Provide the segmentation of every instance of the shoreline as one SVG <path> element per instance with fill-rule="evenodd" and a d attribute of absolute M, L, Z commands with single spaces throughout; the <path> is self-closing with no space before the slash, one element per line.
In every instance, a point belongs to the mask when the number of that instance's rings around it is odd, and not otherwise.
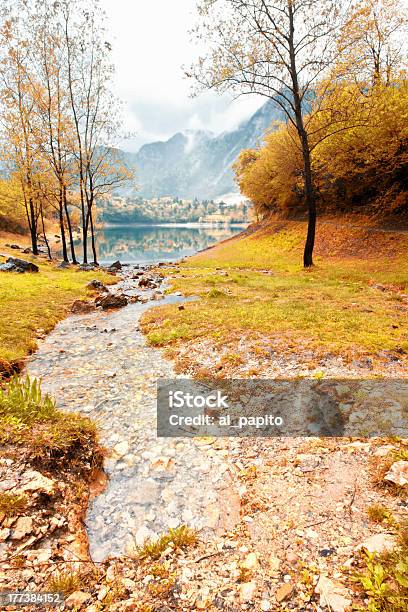
<path fill-rule="evenodd" d="M 102 230 L 108 229 L 117 229 L 131 227 L 142 227 L 147 228 L 152 227 L 173 228 L 204 229 L 210 229 L 237 228 L 242 227 L 247 228 L 251 222 L 245 223 L 217 224 L 193 222 L 179 223 L 162 223 L 158 222 L 156 223 L 121 223 L 115 224 L 109 223 L 105 223 L 98 228 Z"/>

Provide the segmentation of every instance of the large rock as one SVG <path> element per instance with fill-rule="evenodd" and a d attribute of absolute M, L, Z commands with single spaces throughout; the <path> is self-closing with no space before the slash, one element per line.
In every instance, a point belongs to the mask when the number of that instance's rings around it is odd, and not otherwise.
<path fill-rule="evenodd" d="M 82 300 L 76 300 L 73 304 L 71 308 L 71 312 L 74 314 L 86 314 L 91 312 L 95 310 L 95 304 L 91 302 L 89 302 Z"/>
<path fill-rule="evenodd" d="M 108 291 L 107 287 L 100 281 L 95 279 L 91 281 L 87 284 L 87 286 L 88 288 L 94 290 L 102 292 L 106 292 Z"/>
<path fill-rule="evenodd" d="M 96 305 L 101 306 L 104 310 L 116 308 L 122 308 L 128 304 L 128 299 L 122 294 L 115 295 L 113 294 L 109 294 L 99 298 L 95 301 Z"/>
<path fill-rule="evenodd" d="M 5 264 L 0 264 L 0 271 L 3 272 L 21 272 L 21 270 L 18 270 L 13 264 L 9 263 L 3 263 Z"/>
<path fill-rule="evenodd" d="M 352 603 L 349 592 L 343 585 L 336 583 L 324 576 L 320 576 L 319 580 L 316 586 L 316 591 L 320 596 L 320 608 L 327 608 L 333 612 L 344 612 L 349 609 Z"/>
<path fill-rule="evenodd" d="M 151 278 L 147 277 L 143 277 L 139 282 L 139 287 L 144 288 L 157 288 L 158 286 L 156 282 Z"/>
<path fill-rule="evenodd" d="M 360 544 L 357 548 L 357 550 L 364 549 L 371 553 L 376 553 L 380 554 L 393 551 L 392 550 L 396 547 L 397 543 L 396 537 L 390 534 L 384 533 L 380 533 L 372 536 L 367 539 Z"/>
<path fill-rule="evenodd" d="M 21 273 L 30 272 L 35 273 L 39 273 L 39 268 L 34 264 L 21 259 L 12 257 L 8 257 L 5 264 L 0 265 L 0 271 L 9 271 Z"/>
<path fill-rule="evenodd" d="M 122 265 L 120 261 L 118 260 L 114 262 L 109 266 L 109 269 L 112 271 L 120 270 L 122 269 Z"/>
<path fill-rule="evenodd" d="M 83 271 L 92 271 L 96 269 L 98 269 L 98 264 L 90 263 L 84 263 L 79 265 L 79 269 Z"/>
<path fill-rule="evenodd" d="M 390 469 L 384 477 L 384 480 L 392 483 L 402 487 L 408 485 L 408 461 L 401 460 L 396 462 L 392 465 Z"/>
<path fill-rule="evenodd" d="M 27 535 L 31 534 L 33 527 L 33 521 L 32 517 L 19 517 L 16 523 L 13 528 L 13 533 L 12 531 L 11 539 L 16 540 L 21 540 Z"/>
<path fill-rule="evenodd" d="M 53 494 L 55 489 L 55 482 L 49 478 L 43 476 L 39 471 L 30 470 L 23 473 L 21 479 L 21 483 L 19 487 L 19 491 L 24 492 L 36 492 L 45 493 L 49 495 Z"/>

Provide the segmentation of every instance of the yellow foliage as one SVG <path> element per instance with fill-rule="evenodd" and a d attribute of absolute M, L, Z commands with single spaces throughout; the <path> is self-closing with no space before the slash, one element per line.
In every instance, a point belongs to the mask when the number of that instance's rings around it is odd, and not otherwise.
<path fill-rule="evenodd" d="M 406 206 L 407 200 L 408 184 L 406 179 L 408 166 L 408 81 L 403 81 L 392 87 L 378 85 L 370 99 L 370 115 L 363 122 L 357 112 L 349 114 L 348 128 L 329 137 L 317 147 L 314 157 L 314 164 L 320 189 L 334 203 L 343 201 L 348 208 L 357 205 L 365 208 L 374 204 L 376 208 L 382 208 L 384 212 L 390 212 L 394 209 Z"/>
<path fill-rule="evenodd" d="M 323 108 L 313 110 L 307 122 L 312 148 L 312 163 L 320 209 L 351 211 L 357 208 L 363 212 L 399 212 L 408 207 L 408 80 L 401 80 L 392 86 L 377 84 L 369 91 L 361 91 L 357 84 L 344 84 L 328 93 Z M 236 178 L 243 194 L 252 200 L 258 214 L 264 214 L 269 211 L 286 212 L 294 207 L 302 205 L 303 194 L 302 164 L 294 130 L 289 126 L 282 125 L 279 130 L 266 136 L 264 146 L 257 150 L 243 151 L 235 166 Z"/>
<path fill-rule="evenodd" d="M 9 180 L 5 179 L 0 179 L 0 229 L 12 231 L 22 230 L 26 228 L 26 216 L 24 206 L 24 201 L 20 183 L 14 178 Z"/>
<path fill-rule="evenodd" d="M 265 144 L 260 150 L 243 150 L 235 166 L 236 177 L 242 193 L 253 201 L 257 214 L 262 215 L 271 209 L 285 211 L 299 204 L 299 197 L 296 189 L 302 164 L 299 149 L 296 144 L 295 135 L 282 123 L 277 131 L 269 133 L 265 136 Z"/>

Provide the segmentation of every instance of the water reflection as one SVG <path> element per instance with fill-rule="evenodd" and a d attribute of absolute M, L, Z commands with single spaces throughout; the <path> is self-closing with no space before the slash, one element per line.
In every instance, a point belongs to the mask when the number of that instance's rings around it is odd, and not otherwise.
<path fill-rule="evenodd" d="M 118 259 L 126 263 L 156 263 L 160 261 L 173 261 L 193 254 L 219 241 L 230 237 L 242 231 L 243 227 L 234 227 L 202 228 L 183 226 L 122 226 L 106 228 L 98 232 L 98 255 L 100 264 L 110 263 Z"/>

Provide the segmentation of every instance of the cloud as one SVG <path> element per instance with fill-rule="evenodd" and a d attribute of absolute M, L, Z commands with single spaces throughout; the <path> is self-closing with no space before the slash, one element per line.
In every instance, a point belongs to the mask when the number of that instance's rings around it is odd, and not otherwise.
<path fill-rule="evenodd" d="M 182 66 L 189 65 L 197 54 L 197 48 L 190 38 L 189 31 L 195 23 L 195 0 L 151 0 L 147 2 L 139 0 L 101 0 L 108 17 L 108 30 L 113 46 L 114 61 L 116 66 L 115 91 L 124 103 L 125 130 L 136 134 L 121 145 L 128 150 L 136 150 L 145 142 L 167 139 L 177 132 L 189 129 L 204 129 L 218 133 L 222 131 L 234 129 L 240 122 L 248 117 L 262 104 L 263 99 L 247 97 L 233 101 L 230 97 L 207 92 L 196 98 L 190 98 L 191 84 L 184 74 Z"/>

